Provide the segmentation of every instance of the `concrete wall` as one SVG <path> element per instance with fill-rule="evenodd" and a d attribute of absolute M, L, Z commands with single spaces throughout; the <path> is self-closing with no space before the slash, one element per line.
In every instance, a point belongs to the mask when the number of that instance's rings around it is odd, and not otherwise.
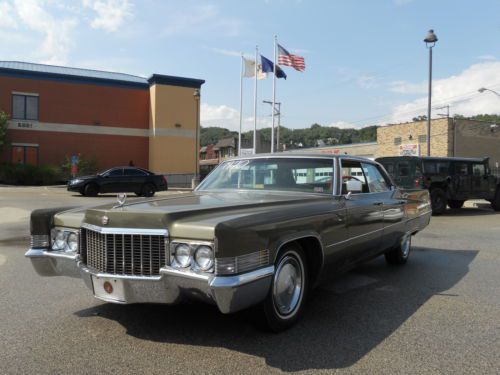
<path fill-rule="evenodd" d="M 377 142 L 379 146 L 378 157 L 387 156 L 395 156 L 400 155 L 400 145 L 419 145 L 418 146 L 420 156 L 427 156 L 427 141 L 423 142 L 419 142 L 419 136 L 426 136 L 427 132 L 427 121 L 418 121 L 409 123 L 395 124 L 379 127 L 377 130 Z M 452 156 L 453 148 L 453 139 L 449 136 L 452 131 L 452 121 L 445 118 L 432 120 L 431 125 L 431 156 Z M 395 144 L 395 138 L 401 138 L 401 144 L 399 145 Z"/>
<path fill-rule="evenodd" d="M 150 170 L 160 173 L 197 173 L 196 168 L 199 147 L 198 124 L 199 108 L 200 102 L 194 98 L 194 88 L 173 86 L 160 84 L 153 84 L 150 88 L 150 113 L 149 166 Z"/>
<path fill-rule="evenodd" d="M 477 121 L 465 119 L 456 119 L 455 122 L 456 129 L 455 156 L 470 157 L 490 157 L 490 166 L 496 167 L 497 163 L 500 167 L 500 126 L 496 127 L 492 127 L 490 122 Z"/>

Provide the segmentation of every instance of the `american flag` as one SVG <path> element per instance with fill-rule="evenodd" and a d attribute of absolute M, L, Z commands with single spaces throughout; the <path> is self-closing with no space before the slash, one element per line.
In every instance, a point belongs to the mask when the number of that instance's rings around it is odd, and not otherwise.
<path fill-rule="evenodd" d="M 296 55 L 290 54 L 285 48 L 278 44 L 278 64 L 281 65 L 286 66 L 290 66 L 299 71 L 303 72 L 305 69 L 305 62 L 303 57 Z"/>

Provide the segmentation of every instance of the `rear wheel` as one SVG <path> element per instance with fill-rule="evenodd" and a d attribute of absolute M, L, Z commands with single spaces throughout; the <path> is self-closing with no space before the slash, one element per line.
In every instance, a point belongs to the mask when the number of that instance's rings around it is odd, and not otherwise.
<path fill-rule="evenodd" d="M 92 183 L 90 183 L 86 185 L 84 189 L 84 195 L 94 197 L 98 195 L 99 191 L 99 189 L 97 185 Z"/>
<path fill-rule="evenodd" d="M 397 265 L 401 265 L 406 263 L 408 259 L 410 253 L 411 247 L 411 234 L 408 233 L 403 236 L 401 240 L 399 245 L 395 248 L 385 253 L 385 259 L 388 264 Z"/>
<path fill-rule="evenodd" d="M 491 203 L 492 204 L 492 208 L 496 211 L 500 211 L 500 187 L 497 189 L 495 197 Z"/>
<path fill-rule="evenodd" d="M 305 255 L 300 245 L 294 243 L 286 246 L 280 253 L 275 264 L 275 272 L 270 290 L 262 305 L 267 327 L 274 332 L 278 332 L 283 331 L 292 326 L 299 318 L 303 311 L 309 285 L 307 264 Z"/>
<path fill-rule="evenodd" d="M 464 203 L 464 201 L 462 200 L 448 200 L 448 202 L 447 203 L 450 208 L 454 209 L 458 209 L 463 207 Z"/>
<path fill-rule="evenodd" d="M 435 215 L 440 215 L 444 213 L 446 209 L 447 202 L 445 193 L 442 189 L 438 188 L 436 188 L 431 191 L 431 200 L 432 214 Z"/>
<path fill-rule="evenodd" d="M 154 196 L 156 190 L 154 185 L 148 183 L 143 186 L 141 190 L 141 195 L 145 197 L 150 197 Z"/>

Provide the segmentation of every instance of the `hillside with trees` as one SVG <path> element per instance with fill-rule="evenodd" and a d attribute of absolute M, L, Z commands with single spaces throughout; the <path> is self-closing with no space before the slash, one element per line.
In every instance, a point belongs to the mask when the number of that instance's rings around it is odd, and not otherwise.
<path fill-rule="evenodd" d="M 371 142 L 376 141 L 376 132 L 377 126 L 370 126 L 359 129 L 342 129 L 337 127 L 323 126 L 319 124 L 312 124 L 309 128 L 297 129 L 292 129 L 284 127 L 280 127 L 280 144 L 286 144 L 288 148 L 324 146 L 325 145 L 346 144 L 362 142 Z M 221 127 L 201 127 L 200 142 L 202 146 L 215 143 L 220 139 L 230 136 L 238 137 L 238 133 Z M 259 129 L 259 131 L 266 142 L 271 140 L 271 128 Z M 243 139 L 251 140 L 254 132 L 250 131 L 242 134 Z"/>

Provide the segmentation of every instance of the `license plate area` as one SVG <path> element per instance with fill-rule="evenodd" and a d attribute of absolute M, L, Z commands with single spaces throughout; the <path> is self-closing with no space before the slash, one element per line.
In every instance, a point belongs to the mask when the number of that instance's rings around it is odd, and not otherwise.
<path fill-rule="evenodd" d="M 124 287 L 124 283 L 122 279 L 118 279 L 107 277 L 102 277 L 92 276 L 92 280 L 94 292 L 95 297 L 104 300 L 108 301 L 125 303 L 126 301 Z"/>

